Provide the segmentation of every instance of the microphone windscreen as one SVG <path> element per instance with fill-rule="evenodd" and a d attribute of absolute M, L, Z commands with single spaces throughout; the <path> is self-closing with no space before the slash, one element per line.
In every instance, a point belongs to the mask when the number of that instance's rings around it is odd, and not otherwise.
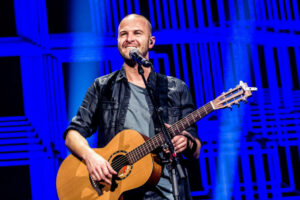
<path fill-rule="evenodd" d="M 130 55 L 131 59 L 134 59 L 135 56 L 134 55 L 139 53 L 138 49 L 136 48 L 132 48 L 129 53 L 129 57 Z"/>

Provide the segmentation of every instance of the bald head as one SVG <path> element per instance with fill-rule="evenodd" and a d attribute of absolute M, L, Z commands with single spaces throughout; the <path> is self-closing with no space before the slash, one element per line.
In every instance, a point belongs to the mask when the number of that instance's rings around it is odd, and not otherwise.
<path fill-rule="evenodd" d="M 138 49 L 139 52 L 147 59 L 148 59 L 148 53 L 150 49 L 152 49 L 155 43 L 155 36 L 152 36 L 152 28 L 150 22 L 143 16 L 136 14 L 131 14 L 127 16 L 120 22 L 118 29 L 118 49 L 125 61 L 129 61 L 132 59 L 129 55 L 130 50 L 134 48 Z"/>
<path fill-rule="evenodd" d="M 120 24 L 121 26 L 122 22 L 128 19 L 139 18 L 143 20 L 147 23 L 147 25 L 148 29 L 151 37 L 152 33 L 152 26 L 149 20 L 145 17 L 141 15 L 137 14 L 130 14 L 126 16 L 125 16 L 121 21 L 118 28 L 118 33 L 120 29 Z"/>

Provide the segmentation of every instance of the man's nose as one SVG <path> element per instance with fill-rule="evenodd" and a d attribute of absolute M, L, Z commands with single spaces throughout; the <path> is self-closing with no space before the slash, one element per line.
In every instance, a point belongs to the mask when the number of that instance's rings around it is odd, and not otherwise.
<path fill-rule="evenodd" d="M 135 38 L 134 34 L 128 34 L 127 40 L 128 42 L 132 42 L 136 39 Z"/>

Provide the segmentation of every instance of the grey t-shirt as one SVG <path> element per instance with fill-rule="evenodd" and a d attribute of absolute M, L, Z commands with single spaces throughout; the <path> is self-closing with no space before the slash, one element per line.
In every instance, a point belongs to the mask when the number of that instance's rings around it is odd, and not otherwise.
<path fill-rule="evenodd" d="M 127 112 L 125 120 L 124 127 L 126 129 L 133 129 L 144 135 L 148 137 L 150 137 L 154 136 L 154 126 L 153 121 L 151 115 L 152 115 L 152 111 L 150 111 L 146 98 L 147 93 L 146 89 L 135 85 L 131 83 L 129 83 L 129 85 L 131 89 L 131 94 L 130 98 Z"/>
<path fill-rule="evenodd" d="M 154 136 L 154 124 L 152 118 L 152 114 L 153 110 L 150 110 L 146 99 L 147 93 L 146 89 L 135 85 L 129 82 L 129 85 L 131 90 L 131 94 L 130 98 L 127 112 L 124 125 L 124 129 L 133 129 L 146 136 L 150 137 Z M 164 166 L 162 175 L 156 187 L 165 197 L 172 200 L 173 198 L 172 190 L 172 186 L 169 178 L 169 174 L 166 168 Z"/>

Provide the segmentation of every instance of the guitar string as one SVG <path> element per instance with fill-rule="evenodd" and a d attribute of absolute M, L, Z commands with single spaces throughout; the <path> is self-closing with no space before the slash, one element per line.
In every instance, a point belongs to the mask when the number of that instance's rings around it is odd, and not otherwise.
<path fill-rule="evenodd" d="M 137 160 L 133 162 L 135 162 L 144 156 L 145 155 L 141 154 L 140 155 L 141 151 L 145 151 L 150 146 L 146 144 L 149 144 L 152 145 L 149 141 L 148 143 L 146 142 L 150 140 L 147 140 L 143 145 L 138 147 L 131 151 L 131 152 L 138 151 L 130 154 L 133 154 L 133 156 L 138 157 L 138 155 L 137 155 L 138 153 L 140 158 L 136 159 Z M 113 168 L 121 168 L 128 162 L 128 158 L 127 156 L 126 156 L 119 159 L 115 162 L 111 164 L 115 166 Z M 179 122 L 181 126 L 182 125 L 182 128 L 184 128 L 181 120 L 180 120 L 171 127 L 168 129 L 167 129 L 170 134 L 169 130 L 173 131 L 171 132 L 176 132 L 176 130 L 173 129 L 177 127 L 177 132 L 179 132 L 178 128 Z M 187 116 L 187 119 L 192 119 L 190 118 L 194 115 L 191 115 Z M 195 112 L 199 112 L 199 110 L 201 114 L 202 114 L 204 113 L 201 113 L 201 109 L 200 109 L 196 110 L 195 111 Z M 154 140 L 161 137 L 152 137 L 154 138 L 153 141 L 156 141 Z M 126 155 L 130 156 L 129 155 L 130 152 L 126 154 Z M 200 114 L 200 119 L 201 117 L 201 115 Z M 210 108 L 209 111 L 211 111 Z M 206 104 L 205 106 L 207 106 Z M 206 113 L 207 115 L 207 112 Z M 199 116 L 199 113 L 198 114 Z M 189 125 L 190 127 L 190 124 Z M 150 147 L 151 149 L 151 146 Z"/>
<path fill-rule="evenodd" d="M 126 156 L 130 156 L 129 153 L 133 154 L 132 159 L 134 155 L 136 160 L 133 163 L 144 157 L 143 153 L 141 154 L 140 155 L 141 151 L 145 152 L 146 148 L 150 150 L 149 148 L 153 148 L 150 152 L 156 149 L 152 146 L 151 141 L 156 142 L 154 141 L 159 139 L 161 140 L 157 142 L 163 142 L 162 136 L 163 135 L 159 134 L 155 136 L 151 140 L 147 140 L 144 144 L 138 147 L 137 147 L 123 157 L 120 158 L 116 161 L 111 164 L 114 169 L 121 169 L 125 164 L 129 162 L 128 157 Z M 202 114 L 203 107 L 206 113 L 204 113 L 203 117 L 207 115 L 208 113 L 206 108 L 204 108 L 210 104 L 207 104 L 202 107 L 189 114 L 189 115 L 175 123 L 169 128 L 167 130 L 168 133 L 174 135 L 181 131 L 178 126 L 181 125 L 183 131 L 184 129 L 184 122 L 187 122 L 189 127 L 191 125 L 188 120 L 192 121 L 191 120 L 191 118 L 194 122 L 192 124 L 196 122 L 197 121 L 202 118 L 201 114 Z M 211 110 L 211 105 L 208 109 L 209 113 L 214 109 Z M 196 112 L 196 121 L 194 117 L 193 117 Z M 200 116 L 198 120 L 197 118 Z"/>
<path fill-rule="evenodd" d="M 211 103 L 207 103 L 207 104 L 200 108 L 194 111 L 188 115 L 186 117 L 188 118 L 195 114 L 196 112 L 198 116 L 200 115 L 200 116 L 200 120 L 202 117 L 201 115 L 202 113 L 203 117 L 205 116 L 208 114 L 204 113 L 203 108 L 204 107 L 209 107 L 207 108 L 209 111 L 210 112 L 214 109 L 210 109 L 212 108 L 210 104 Z M 178 121 L 174 124 L 173 123 L 172 127 L 174 126 L 175 128 L 175 125 L 178 129 L 179 124 L 181 125 L 183 129 L 181 131 L 183 131 L 184 127 L 182 125 L 183 121 L 181 121 L 185 118 L 182 119 Z M 178 132 L 180 132 L 180 131 L 179 129 Z M 197 120 L 195 121 L 198 121 L 199 119 Z M 173 132 L 175 132 L 174 129 Z M 200 114 L 199 113 L 200 111 Z"/>
<path fill-rule="evenodd" d="M 134 157 L 135 160 L 137 160 L 133 162 L 135 162 L 141 158 L 142 156 L 143 158 L 143 152 L 141 155 L 141 151 L 145 151 L 146 149 L 150 150 L 149 148 L 153 149 L 150 152 L 156 148 L 152 147 L 153 143 L 152 145 L 151 141 L 155 142 L 159 142 L 158 144 L 163 142 L 162 138 L 160 137 L 163 135 L 159 134 L 161 135 L 156 135 L 156 137 L 152 137 L 154 138 L 151 140 L 147 140 L 146 143 L 143 144 L 143 146 L 140 146 L 135 149 L 131 151 Z M 125 156 L 112 163 L 113 166 L 111 167 L 115 168 L 119 168 L 124 166 L 124 165 L 128 160 L 129 159 Z M 131 156 L 129 154 L 130 152 L 125 155 Z M 136 159 L 139 155 L 140 158 Z M 170 129 L 168 131 L 172 129 L 170 127 Z M 157 141 L 158 140 L 160 141 Z M 137 155 L 138 153 L 138 156 Z"/>
<path fill-rule="evenodd" d="M 144 151 L 148 149 L 148 151 L 150 147 L 152 150 L 153 147 L 151 147 L 152 143 L 151 145 L 151 139 L 149 143 L 148 141 L 150 140 L 147 141 L 141 146 L 140 146 L 128 153 L 126 155 L 130 156 L 129 153 L 130 153 L 134 156 L 132 156 L 135 161 L 136 158 L 136 161 L 139 160 L 139 157 L 143 157 L 143 152 L 140 151 Z M 112 163 L 113 166 L 111 167 L 115 168 L 119 168 L 123 166 L 126 162 L 128 158 L 126 157 L 127 156 L 123 157 Z M 161 140 L 160 137 L 155 137 L 153 141 L 158 138 Z M 168 132 L 170 132 L 169 130 L 172 130 L 171 126 L 168 130 Z M 149 144 L 150 146 L 149 148 Z"/>
<path fill-rule="evenodd" d="M 131 151 L 132 152 L 134 152 L 130 154 L 133 154 L 132 158 L 137 160 L 133 162 L 135 162 L 141 158 L 135 159 L 137 158 L 137 154 L 139 154 L 139 157 L 144 157 L 139 153 L 143 150 L 146 150 L 145 144 L 149 146 L 148 144 L 153 145 L 151 144 L 150 143 L 148 139 L 146 142 L 146 143 L 143 144 L 143 146 L 140 146 Z M 118 168 L 123 166 L 128 160 L 127 154 L 128 156 L 130 152 L 128 153 L 127 153 L 125 157 L 123 157 L 112 164 L 114 165 L 114 166 Z M 153 141 L 161 140 L 161 137 L 158 135 L 157 135 L 153 137 Z M 133 158 L 134 157 L 136 158 Z"/>
<path fill-rule="evenodd" d="M 123 156 L 125 157 L 123 157 L 112 163 L 112 165 L 114 165 L 113 169 L 114 167 L 118 168 L 124 166 L 125 163 L 129 161 L 128 160 L 127 156 Z M 150 140 L 147 140 L 143 145 L 136 148 L 131 151 L 131 152 L 136 151 L 139 149 L 142 150 L 146 150 L 146 149 L 145 145 L 146 147 L 150 142 L 146 142 L 149 141 Z M 156 135 L 156 136 L 153 137 L 153 141 L 156 140 L 160 139 L 160 137 Z M 137 153 L 132 153 L 136 155 L 136 154 L 140 152 L 135 152 Z M 127 155 L 130 153 L 130 152 L 126 154 Z M 144 157 L 142 156 L 141 156 L 139 157 Z M 139 160 L 138 158 L 137 160 Z"/>
<path fill-rule="evenodd" d="M 142 156 L 143 158 L 143 153 L 141 154 L 140 155 L 141 151 L 151 148 L 151 146 L 149 148 L 149 144 L 150 145 L 152 145 L 150 139 L 150 142 L 147 142 L 143 144 L 144 145 L 138 147 L 131 151 L 132 153 L 136 160 L 135 162 L 141 158 Z M 128 162 L 128 157 L 126 156 L 119 159 L 113 163 L 111 164 L 114 165 L 113 168 L 119 168 L 123 166 Z M 179 124 L 184 128 L 182 124 L 184 123 L 179 121 L 173 125 L 176 125 L 171 127 L 168 129 L 168 131 L 170 134 L 169 130 L 171 130 L 171 132 L 176 132 L 175 128 L 176 128 L 178 133 L 179 131 L 178 126 Z M 187 115 L 187 119 L 191 119 L 193 115 L 189 115 L 188 117 Z M 199 115 L 198 111 L 199 112 L 201 113 L 201 109 L 200 109 L 196 110 L 198 114 Z M 154 137 L 154 139 L 152 141 L 154 141 L 158 138 L 161 138 L 159 137 Z M 136 159 L 137 156 L 138 157 L 138 153 L 140 158 Z M 130 152 L 125 155 L 131 156 L 129 154 Z M 201 119 L 201 114 L 200 116 Z M 207 106 L 206 104 L 205 106 Z M 210 109 L 209 110 L 210 112 Z M 138 152 L 135 152 L 136 151 Z"/>
<path fill-rule="evenodd" d="M 132 157 L 134 156 L 138 158 L 135 162 L 139 160 L 140 158 L 144 157 L 143 152 L 141 155 L 141 151 L 144 151 L 150 148 L 151 148 L 151 141 L 156 141 L 154 140 L 160 139 L 161 141 L 161 135 L 159 134 L 155 136 L 154 136 L 152 140 L 148 140 L 142 145 L 134 149 L 123 157 L 122 157 L 111 164 L 115 166 L 112 168 L 118 168 L 122 167 L 127 163 L 129 158 L 126 156 L 130 156 L 129 153 L 133 154 Z M 168 130 L 167 128 L 168 133 L 174 135 L 173 133 L 180 132 L 180 129 L 178 129 L 179 123 L 181 126 L 183 130 L 184 128 L 184 121 L 186 120 L 180 120 L 174 124 Z M 203 112 L 202 111 L 203 108 L 211 104 L 207 104 L 202 107 L 189 114 L 186 119 L 190 119 L 189 120 L 193 119 L 193 121 L 198 121 L 199 119 L 198 120 L 194 120 L 193 116 L 196 112 L 198 116 L 199 114 L 201 120 L 201 114 L 205 114 L 203 115 L 207 114 L 207 110 L 205 110 L 205 113 Z M 209 108 L 208 111 L 211 111 L 211 108 Z M 189 126 L 192 125 L 188 123 Z M 154 150 L 153 148 L 150 152 L 153 150 Z M 200 111 L 200 115 L 199 113 Z"/>

